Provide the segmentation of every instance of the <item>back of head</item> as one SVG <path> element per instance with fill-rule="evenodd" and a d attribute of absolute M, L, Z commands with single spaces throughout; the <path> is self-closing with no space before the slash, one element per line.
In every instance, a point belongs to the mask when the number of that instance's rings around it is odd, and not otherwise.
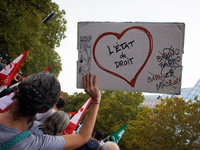
<path fill-rule="evenodd" d="M 59 110 L 65 106 L 66 102 L 66 101 L 63 97 L 59 97 L 59 98 L 56 104 L 57 109 Z"/>
<path fill-rule="evenodd" d="M 57 101 L 59 97 L 61 89 L 60 88 L 60 84 L 58 80 L 57 80 L 55 76 L 47 72 L 39 72 L 41 73 L 34 74 L 29 76 L 25 81 L 21 82 L 18 86 L 19 90 L 18 90 L 13 98 L 14 100 L 15 98 L 18 100 L 17 103 L 19 107 L 17 117 L 24 116 L 33 116 L 38 112 L 52 108 L 52 107 Z"/>
<path fill-rule="evenodd" d="M 98 141 L 102 139 L 104 136 L 104 132 L 102 130 L 98 129 L 99 130 L 96 130 L 94 134 L 94 138 L 98 140 Z"/>
<path fill-rule="evenodd" d="M 46 134 L 53 135 L 58 135 L 66 128 L 69 123 L 69 118 L 67 114 L 68 113 L 66 113 L 62 111 L 58 111 L 54 113 L 47 117 L 43 123 L 41 124 L 39 128 Z"/>
<path fill-rule="evenodd" d="M 107 141 L 109 142 L 104 143 L 101 148 L 101 150 L 120 150 L 119 145 L 118 147 L 117 143 L 111 141 Z"/>

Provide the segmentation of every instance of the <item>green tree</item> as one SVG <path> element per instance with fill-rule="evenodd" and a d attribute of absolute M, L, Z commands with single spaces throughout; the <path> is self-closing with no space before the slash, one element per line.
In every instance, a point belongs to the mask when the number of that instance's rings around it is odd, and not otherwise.
<path fill-rule="evenodd" d="M 131 120 L 135 120 L 140 109 L 138 106 L 143 102 L 144 98 L 142 95 L 142 93 L 133 92 L 113 91 L 102 91 L 102 98 L 101 103 L 96 122 L 95 129 L 100 129 L 104 131 L 105 136 L 107 136 L 111 134 L 121 127 L 125 124 L 129 122 Z"/>
<path fill-rule="evenodd" d="M 81 92 L 80 93 L 76 92 L 72 95 L 68 95 L 70 96 L 66 98 L 66 102 L 65 109 L 66 112 L 75 112 L 87 101 L 89 97 L 88 94 Z"/>
<path fill-rule="evenodd" d="M 67 22 L 64 17 L 65 11 L 59 9 L 58 5 L 50 0 L 31 0 L 33 1 L 27 0 L 12 1 L 2 0 L 0 3 L 0 47 L 1 51 L 5 53 L 13 60 L 26 50 L 29 49 L 29 51 L 25 59 L 20 68 L 22 72 L 28 75 L 42 71 L 50 65 L 52 65 L 49 71 L 53 73 L 57 76 L 62 69 L 61 66 L 60 57 L 54 49 L 60 46 L 60 41 L 65 38 L 66 24 Z M 46 24 L 42 23 L 43 18 L 45 18 L 46 14 L 32 5 L 31 6 L 31 2 L 47 12 L 51 12 L 54 11 L 54 17 Z"/>
<path fill-rule="evenodd" d="M 145 150 L 149 149 L 150 145 L 153 143 L 151 135 L 151 130 L 152 126 L 149 123 L 150 116 L 151 116 L 153 112 L 150 108 L 146 107 L 142 107 L 142 111 L 138 113 L 137 120 L 131 120 L 129 123 L 119 144 L 127 150 L 137 149 L 141 149 Z"/>
<path fill-rule="evenodd" d="M 185 102 L 182 98 L 175 97 L 171 98 L 162 99 L 162 103 L 158 105 L 152 110 L 147 108 L 143 108 L 143 110 L 138 115 L 137 120 L 132 120 L 129 124 L 124 135 L 123 136 L 124 144 L 127 150 L 136 149 L 164 149 L 169 150 L 173 149 L 178 150 L 192 149 L 194 146 L 198 147 L 195 142 L 199 136 L 200 130 L 200 110 L 199 112 L 200 105 L 200 101 L 192 102 L 191 101 Z"/>

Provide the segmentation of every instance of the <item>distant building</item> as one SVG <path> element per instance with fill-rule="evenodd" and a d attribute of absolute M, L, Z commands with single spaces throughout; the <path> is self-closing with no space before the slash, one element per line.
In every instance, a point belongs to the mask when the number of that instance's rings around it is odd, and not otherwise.
<path fill-rule="evenodd" d="M 139 106 L 148 106 L 150 108 L 154 108 L 156 104 L 162 103 L 161 102 L 161 100 L 159 99 L 145 99 L 144 102 Z"/>
<path fill-rule="evenodd" d="M 167 98 L 165 97 L 171 98 L 175 96 L 181 98 L 181 97 L 186 98 L 187 95 L 190 94 L 190 93 L 192 89 L 193 88 L 181 88 L 181 95 L 176 95 L 168 94 L 164 94 L 160 97 L 165 98 Z"/>
<path fill-rule="evenodd" d="M 145 99 L 143 103 L 142 102 L 141 106 L 147 106 L 150 108 L 156 107 L 154 106 L 162 101 L 159 99 L 162 97 L 163 99 L 167 97 L 170 98 L 174 97 L 175 96 L 180 98 L 182 97 L 187 103 L 190 100 L 195 101 L 195 98 L 196 96 L 199 97 L 198 100 L 200 100 L 200 79 L 199 79 L 195 85 L 194 87 L 190 88 L 181 88 L 181 94 L 179 95 L 168 94 L 156 95 L 157 94 L 153 95 L 144 95 Z"/>

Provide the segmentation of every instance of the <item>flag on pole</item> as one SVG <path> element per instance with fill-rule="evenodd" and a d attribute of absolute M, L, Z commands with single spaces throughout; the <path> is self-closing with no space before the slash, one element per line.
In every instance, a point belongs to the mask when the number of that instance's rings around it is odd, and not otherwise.
<path fill-rule="evenodd" d="M 62 95 L 59 96 L 62 97 L 64 96 L 64 92 Z"/>
<path fill-rule="evenodd" d="M 8 86 L 12 80 L 14 76 L 17 72 L 26 55 L 28 51 L 27 49 L 26 51 L 19 56 L 7 66 L 3 69 L 0 72 L 0 85 L 3 86 Z"/>
<path fill-rule="evenodd" d="M 17 100 L 12 100 L 13 95 L 14 97 L 14 93 L 15 92 L 11 93 L 5 96 L 0 98 L 0 113 L 2 113 L 8 110 L 9 108 L 10 110 L 10 108 L 16 101 Z"/>
<path fill-rule="evenodd" d="M 89 105 L 92 99 L 90 98 L 77 110 L 79 111 L 75 111 L 77 112 L 73 115 L 72 116 L 70 119 L 69 123 L 65 130 L 61 133 L 61 135 L 72 134 L 74 130 L 75 130 L 79 123 L 81 119 Z"/>
<path fill-rule="evenodd" d="M 47 72 L 48 70 L 51 66 L 50 64 L 43 72 Z"/>
<path fill-rule="evenodd" d="M 119 142 L 122 136 L 125 131 L 126 127 L 127 127 L 128 123 L 126 124 L 116 131 L 110 135 L 111 140 L 117 143 Z"/>

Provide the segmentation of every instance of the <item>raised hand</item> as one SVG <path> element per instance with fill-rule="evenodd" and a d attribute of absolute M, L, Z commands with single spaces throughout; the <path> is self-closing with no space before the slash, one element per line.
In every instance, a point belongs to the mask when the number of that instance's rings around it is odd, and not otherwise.
<path fill-rule="evenodd" d="M 97 77 L 95 74 L 93 77 L 92 73 L 87 73 L 89 74 L 85 74 L 83 77 L 83 81 L 84 91 L 92 98 L 92 102 L 96 103 L 100 103 L 101 97 L 101 95 L 99 89 L 97 85 Z"/>

